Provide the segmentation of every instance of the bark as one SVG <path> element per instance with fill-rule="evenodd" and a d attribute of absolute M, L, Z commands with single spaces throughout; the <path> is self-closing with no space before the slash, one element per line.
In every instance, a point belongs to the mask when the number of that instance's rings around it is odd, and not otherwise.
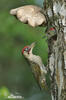
<path fill-rule="evenodd" d="M 50 38 L 48 40 L 48 47 L 49 49 L 48 56 L 49 54 L 48 59 L 48 68 L 50 69 L 51 75 L 50 74 L 51 78 L 51 92 L 52 100 L 66 100 L 66 0 L 44 0 L 44 13 L 46 17 L 47 21 L 47 27 L 48 25 L 47 30 L 51 27 L 49 26 L 51 26 L 55 28 L 55 32 L 52 34 L 51 35 L 51 31 L 49 35 L 46 35 L 49 37 L 50 34 Z"/>

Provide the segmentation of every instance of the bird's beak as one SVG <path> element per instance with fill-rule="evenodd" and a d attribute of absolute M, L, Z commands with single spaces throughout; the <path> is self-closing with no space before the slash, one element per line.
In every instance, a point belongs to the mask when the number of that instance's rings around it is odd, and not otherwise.
<path fill-rule="evenodd" d="M 34 42 L 29 46 L 32 48 L 36 47 L 35 46 L 35 42 Z"/>
<path fill-rule="evenodd" d="M 30 53 L 32 53 L 32 51 L 35 46 L 35 42 L 34 42 L 30 45 L 31 51 L 30 49 Z"/>

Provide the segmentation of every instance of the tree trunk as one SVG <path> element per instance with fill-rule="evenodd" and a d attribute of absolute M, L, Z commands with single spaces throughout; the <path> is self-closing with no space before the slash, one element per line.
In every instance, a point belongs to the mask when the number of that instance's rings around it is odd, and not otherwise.
<path fill-rule="evenodd" d="M 66 0 L 44 0 L 44 13 L 47 19 L 47 31 L 50 27 L 50 26 L 54 27 L 55 31 L 52 35 L 50 32 L 50 38 L 48 40 L 48 45 L 49 51 L 48 56 L 49 54 L 48 59 L 49 59 L 48 62 L 48 68 L 50 69 L 51 75 L 51 92 L 52 100 L 66 100 Z"/>

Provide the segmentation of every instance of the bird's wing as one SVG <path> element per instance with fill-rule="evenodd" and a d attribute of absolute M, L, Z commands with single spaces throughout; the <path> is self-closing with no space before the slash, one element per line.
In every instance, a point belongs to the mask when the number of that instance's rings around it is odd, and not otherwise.
<path fill-rule="evenodd" d="M 33 62 L 31 62 L 31 68 L 33 73 L 35 77 L 35 79 L 36 77 L 38 81 L 39 79 L 39 78 L 41 75 L 41 70 L 39 65 Z"/>
<path fill-rule="evenodd" d="M 46 84 L 45 75 L 44 71 L 43 73 L 39 65 L 33 62 L 31 62 L 31 67 L 35 80 L 36 78 L 37 83 L 40 88 L 40 89 L 44 89 Z"/>
<path fill-rule="evenodd" d="M 41 74 L 41 70 L 39 65 L 35 63 L 31 62 L 31 69 L 34 77 L 37 83 L 41 90 L 40 80 Z"/>

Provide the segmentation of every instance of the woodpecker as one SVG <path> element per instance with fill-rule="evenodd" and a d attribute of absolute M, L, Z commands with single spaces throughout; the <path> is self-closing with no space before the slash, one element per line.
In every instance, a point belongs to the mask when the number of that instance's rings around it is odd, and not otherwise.
<path fill-rule="evenodd" d="M 44 65 L 40 56 L 36 55 L 35 56 L 32 52 L 35 46 L 35 42 L 30 45 L 26 46 L 22 49 L 22 53 L 24 56 L 29 62 L 30 63 L 32 72 L 41 90 L 42 89 L 43 90 L 44 88 L 45 90 L 47 86 L 46 83 L 46 77 L 45 77 L 47 73 L 46 67 Z"/>

